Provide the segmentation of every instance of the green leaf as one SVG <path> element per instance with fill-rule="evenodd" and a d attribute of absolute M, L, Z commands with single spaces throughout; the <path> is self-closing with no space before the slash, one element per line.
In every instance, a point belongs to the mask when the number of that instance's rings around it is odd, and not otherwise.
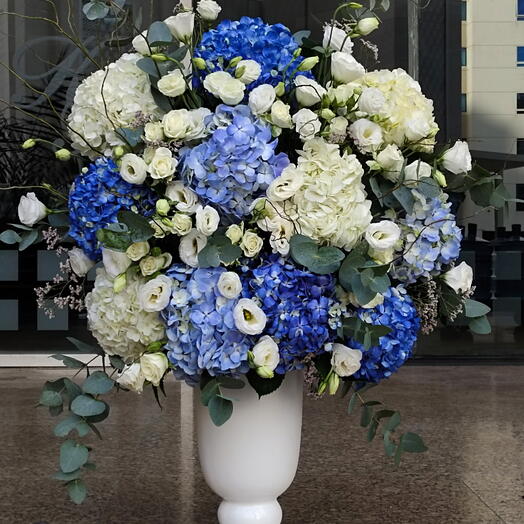
<path fill-rule="evenodd" d="M 293 38 L 298 45 L 301 46 L 305 38 L 309 38 L 311 34 L 311 30 L 302 30 L 293 34 Z"/>
<path fill-rule="evenodd" d="M 50 416 L 55 417 L 59 416 L 63 411 L 63 405 L 59 405 L 61 406 L 52 406 L 48 408 Z"/>
<path fill-rule="evenodd" d="M 54 429 L 54 435 L 58 437 L 65 437 L 74 429 L 75 429 L 78 422 L 83 420 L 75 414 L 72 414 L 57 424 Z"/>
<path fill-rule="evenodd" d="M 106 411 L 106 405 L 104 402 L 97 400 L 90 396 L 86 395 L 80 395 L 75 398 L 71 405 L 71 410 L 79 416 L 84 417 L 90 417 L 100 415 Z"/>
<path fill-rule="evenodd" d="M 117 369 L 118 371 L 122 371 L 125 367 L 125 363 L 121 357 L 114 355 L 112 355 L 108 357 L 113 368 Z"/>
<path fill-rule="evenodd" d="M 143 71 L 155 78 L 158 79 L 160 78 L 160 73 L 154 60 L 149 57 L 143 57 L 136 62 L 136 66 Z"/>
<path fill-rule="evenodd" d="M 85 15 L 88 19 L 92 21 L 105 18 L 109 12 L 109 6 L 102 2 L 98 1 L 90 1 L 83 6 L 83 11 Z"/>
<path fill-rule="evenodd" d="M 46 391 L 51 391 L 60 392 L 62 391 L 64 387 L 64 383 L 65 379 L 61 378 L 54 381 L 47 381 L 45 384 L 43 389 Z"/>
<path fill-rule="evenodd" d="M 152 24 L 149 29 L 147 35 L 147 39 L 151 47 L 156 47 L 162 45 L 169 44 L 173 41 L 173 37 L 171 32 L 168 26 L 164 22 L 158 21 Z"/>
<path fill-rule="evenodd" d="M 6 230 L 0 234 L 0 241 L 6 244 L 12 245 L 13 244 L 20 242 L 22 239 L 20 235 L 16 232 L 12 230 Z"/>
<path fill-rule="evenodd" d="M 103 229 L 99 229 L 96 233 L 97 240 L 101 243 L 103 247 L 114 250 L 114 251 L 125 252 L 128 247 L 133 243 L 130 233 L 120 233 L 112 231 L 108 228 Z"/>
<path fill-rule="evenodd" d="M 198 264 L 200 268 L 220 267 L 220 254 L 217 246 L 211 244 L 207 244 L 198 254 Z"/>
<path fill-rule="evenodd" d="M 373 410 L 369 407 L 367 405 L 363 405 L 362 407 L 360 423 L 361 427 L 367 427 L 371 421 L 372 420 Z"/>
<path fill-rule="evenodd" d="M 231 400 L 223 398 L 222 396 L 216 395 L 211 398 L 208 406 L 211 418 L 213 422 L 216 426 L 222 426 L 231 417 L 233 410 L 233 404 Z"/>
<path fill-rule="evenodd" d="M 414 198 L 411 190 L 404 186 L 402 186 L 397 189 L 393 191 L 393 195 L 399 202 L 407 213 L 410 214 L 412 213 L 414 204 Z"/>
<path fill-rule="evenodd" d="M 104 405 L 104 411 L 101 413 L 96 415 L 88 416 L 87 415 L 86 420 L 92 427 L 92 429 L 94 428 L 93 424 L 101 422 L 106 419 L 109 415 L 110 411 L 110 405 L 103 401 L 99 401 Z"/>
<path fill-rule="evenodd" d="M 385 431 L 390 432 L 394 431 L 400 424 L 401 420 L 401 417 L 399 412 L 395 412 L 391 417 L 387 423 L 384 428 Z"/>
<path fill-rule="evenodd" d="M 115 382 L 110 378 L 102 371 L 94 371 L 84 382 L 82 388 L 84 392 L 93 395 L 102 395 L 106 394 L 113 389 Z"/>
<path fill-rule="evenodd" d="M 82 391 L 80 387 L 74 382 L 68 378 L 64 378 L 64 384 L 68 395 L 70 404 L 76 397 L 82 394 Z"/>
<path fill-rule="evenodd" d="M 400 441 L 400 446 L 403 451 L 413 453 L 419 453 L 424 452 L 428 449 L 424 443 L 422 438 L 418 434 L 407 432 L 402 435 Z"/>
<path fill-rule="evenodd" d="M 89 454 L 87 447 L 72 440 L 67 440 L 62 445 L 60 449 L 60 467 L 63 473 L 70 473 L 75 471 L 87 462 Z"/>
<path fill-rule="evenodd" d="M 470 299 L 465 299 L 464 310 L 466 317 L 471 318 L 478 318 L 484 316 L 490 312 L 491 308 L 480 302 Z"/>
<path fill-rule="evenodd" d="M 132 242 L 141 242 L 149 240 L 154 234 L 154 230 L 150 225 L 148 219 L 140 215 L 127 210 L 119 211 L 118 218 L 119 222 L 125 224 L 129 229 Z"/>
<path fill-rule="evenodd" d="M 102 349 L 98 347 L 91 345 L 72 337 L 67 337 L 68 341 L 75 345 L 78 350 L 83 353 L 94 353 L 102 356 L 104 353 Z"/>
<path fill-rule="evenodd" d="M 70 473 L 65 473 L 61 471 L 54 474 L 53 474 L 52 478 L 59 481 L 68 482 L 74 480 L 75 480 L 81 477 L 82 471 L 81 469 L 77 469 L 77 470 Z"/>
<path fill-rule="evenodd" d="M 33 231 L 26 232 L 21 235 L 21 240 L 19 244 L 19 251 L 23 251 L 29 247 L 37 241 L 39 234 L 38 230 L 31 230 Z"/>
<path fill-rule="evenodd" d="M 397 447 L 397 446 L 391 439 L 391 432 L 386 430 L 385 430 L 383 435 L 385 452 L 388 457 L 393 457 L 395 454 Z"/>
<path fill-rule="evenodd" d="M 424 177 L 418 182 L 417 190 L 426 196 L 426 198 L 430 199 L 438 197 L 442 192 L 442 190 L 439 185 L 437 181 L 430 177 Z"/>
<path fill-rule="evenodd" d="M 50 225 L 56 228 L 61 228 L 59 227 L 67 228 L 70 226 L 70 222 L 68 213 L 55 213 L 48 215 L 47 219 Z"/>
<path fill-rule="evenodd" d="M 357 402 L 358 398 L 358 397 L 357 393 L 354 393 L 351 397 L 348 406 L 348 414 L 350 414 L 353 412 Z"/>
<path fill-rule="evenodd" d="M 218 379 L 214 378 L 205 385 L 201 391 L 201 403 L 205 406 L 209 406 L 210 401 L 219 391 L 219 385 L 217 380 Z"/>
<path fill-rule="evenodd" d="M 217 378 L 218 384 L 219 382 L 220 387 L 223 387 L 227 389 L 242 389 L 245 387 L 245 383 L 241 379 L 237 379 L 227 376 L 220 376 Z"/>
<path fill-rule="evenodd" d="M 321 274 L 329 274 L 338 271 L 345 256 L 342 250 L 335 247 L 319 247 L 313 239 L 303 235 L 294 235 L 290 241 L 290 252 L 293 259 L 298 263 L 304 266 L 314 273 Z"/>
<path fill-rule="evenodd" d="M 491 195 L 490 200 L 490 204 L 494 207 L 498 209 L 504 208 L 504 207 L 509 200 L 511 200 L 511 196 L 508 191 L 504 184 L 501 181 L 496 187 Z"/>
<path fill-rule="evenodd" d="M 489 321 L 486 316 L 483 316 L 478 318 L 474 318 L 469 324 L 470 330 L 475 333 L 481 335 L 487 335 L 491 333 L 491 326 Z"/>
<path fill-rule="evenodd" d="M 144 131 L 143 126 L 138 128 L 120 128 L 116 130 L 117 134 L 121 136 L 131 147 L 135 147 L 141 142 Z"/>
<path fill-rule="evenodd" d="M 62 361 L 65 366 L 69 368 L 76 369 L 81 369 L 85 367 L 84 363 L 74 358 L 66 356 L 67 355 L 54 354 L 56 355 L 51 355 L 50 358 L 52 358 L 56 360 Z"/>
<path fill-rule="evenodd" d="M 62 396 L 57 392 L 49 390 L 44 390 L 41 394 L 39 401 L 40 405 L 48 407 L 57 407 L 62 406 L 63 402 Z"/>
<path fill-rule="evenodd" d="M 22 224 L 10 223 L 7 224 L 17 229 L 24 231 L 32 231 L 32 227 L 27 226 Z"/>
<path fill-rule="evenodd" d="M 281 385 L 284 379 L 284 375 L 279 374 L 275 373 L 273 377 L 268 379 L 260 377 L 254 370 L 250 370 L 246 376 L 250 385 L 256 391 L 260 398 L 264 396 L 268 395 L 276 391 Z"/>
<path fill-rule="evenodd" d="M 81 479 L 77 479 L 72 481 L 68 483 L 68 491 L 70 499 L 76 504 L 82 504 L 85 499 L 87 494 L 87 490 L 85 484 Z"/>
<path fill-rule="evenodd" d="M 379 423 L 374 418 L 369 426 L 367 436 L 367 441 L 370 442 L 375 438 Z"/>

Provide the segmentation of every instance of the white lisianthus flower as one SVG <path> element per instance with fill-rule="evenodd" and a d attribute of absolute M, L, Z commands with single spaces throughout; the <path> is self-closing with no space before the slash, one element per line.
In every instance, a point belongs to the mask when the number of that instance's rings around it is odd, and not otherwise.
<path fill-rule="evenodd" d="M 178 160 L 173 157 L 171 150 L 165 147 L 161 147 L 156 150 L 154 156 L 148 168 L 150 174 L 153 179 L 170 179 L 173 175 L 178 165 Z"/>
<path fill-rule="evenodd" d="M 432 173 L 432 167 L 425 162 L 419 160 L 412 163 L 405 167 L 404 172 L 404 184 L 409 186 L 410 185 L 416 185 L 424 178 L 430 177 Z"/>
<path fill-rule="evenodd" d="M 167 185 L 165 196 L 170 200 L 176 203 L 175 206 L 177 210 L 183 213 L 194 214 L 199 206 L 198 197 L 196 193 L 186 186 L 180 181 L 176 181 Z"/>
<path fill-rule="evenodd" d="M 371 223 L 368 227 L 365 234 L 365 238 L 371 248 L 378 250 L 387 250 L 393 248 L 397 243 L 400 238 L 401 231 L 398 225 L 391 221 L 387 220 L 374 223 Z"/>
<path fill-rule="evenodd" d="M 148 56 L 155 52 L 155 48 L 150 48 L 147 38 L 148 34 L 147 29 L 133 39 L 132 44 L 137 53 L 140 53 L 141 55 Z"/>
<path fill-rule="evenodd" d="M 459 294 L 468 292 L 472 288 L 473 282 L 473 270 L 467 263 L 464 262 L 446 272 L 442 276 L 447 285 L 452 288 L 455 292 Z"/>
<path fill-rule="evenodd" d="M 365 73 L 365 67 L 357 61 L 352 55 L 345 52 L 337 51 L 331 55 L 331 72 L 333 79 L 337 82 L 345 84 L 352 82 L 363 76 Z"/>
<path fill-rule="evenodd" d="M 244 235 L 240 244 L 240 248 L 241 248 L 245 256 L 251 258 L 255 257 L 260 252 L 263 247 L 263 239 L 254 232 L 252 231 L 247 231 Z"/>
<path fill-rule="evenodd" d="M 125 389 L 138 393 L 142 393 L 145 380 L 141 367 L 140 363 L 134 363 L 124 367 L 121 373 L 117 374 L 116 382 Z"/>
<path fill-rule="evenodd" d="M 332 353 L 331 364 L 335 373 L 340 377 L 348 377 L 354 375 L 361 367 L 362 352 L 356 349 L 352 349 L 340 343 L 334 343 L 332 346 Z"/>
<path fill-rule="evenodd" d="M 164 20 L 164 22 L 168 27 L 174 37 L 180 41 L 185 43 L 189 41 L 193 35 L 195 14 L 191 11 L 185 11 L 179 13 Z"/>
<path fill-rule="evenodd" d="M 404 158 L 402 153 L 396 144 L 389 144 L 377 155 L 375 160 L 382 170 L 382 176 L 393 182 L 397 182 L 404 163 Z"/>
<path fill-rule="evenodd" d="M 145 277 L 151 276 L 161 270 L 166 268 L 170 266 L 172 262 L 172 255 L 168 253 L 163 254 L 158 256 L 147 256 L 141 259 L 139 265 L 142 275 Z"/>
<path fill-rule="evenodd" d="M 120 175 L 128 183 L 139 185 L 143 184 L 147 177 L 148 167 L 144 160 L 136 154 L 128 153 L 121 158 Z"/>
<path fill-rule="evenodd" d="M 303 184 L 304 178 L 303 173 L 293 164 L 289 164 L 282 172 L 280 176 L 273 180 L 266 191 L 266 195 L 271 202 L 277 202 L 287 200 L 292 197 L 293 197 Z"/>
<path fill-rule="evenodd" d="M 144 131 L 144 137 L 147 142 L 158 142 L 164 140 L 165 137 L 163 128 L 162 123 L 158 122 L 149 122 L 145 124 Z"/>
<path fill-rule="evenodd" d="M 179 254 L 181 261 L 191 267 L 198 267 L 198 254 L 207 244 L 207 237 L 199 232 L 195 229 L 193 229 L 181 239 L 179 247 Z"/>
<path fill-rule="evenodd" d="M 217 285 L 218 290 L 220 294 L 224 297 L 228 299 L 233 299 L 237 298 L 240 294 L 242 290 L 242 284 L 240 278 L 238 274 L 234 272 L 225 272 L 220 275 Z"/>
<path fill-rule="evenodd" d="M 274 88 L 268 84 L 264 84 L 259 86 L 252 90 L 249 96 L 249 100 L 248 104 L 253 114 L 258 115 L 269 112 L 276 98 L 276 94 Z"/>
<path fill-rule="evenodd" d="M 115 278 L 119 275 L 127 271 L 127 269 L 131 266 L 132 262 L 125 252 L 119 252 L 105 248 L 102 248 L 102 252 L 103 264 L 105 269 L 107 273 L 111 278 Z"/>
<path fill-rule="evenodd" d="M 18 216 L 21 223 L 29 227 L 33 226 L 38 222 L 44 219 L 48 213 L 46 206 L 37 198 L 35 193 L 31 192 L 20 198 L 18 209 Z"/>
<path fill-rule="evenodd" d="M 198 232 L 208 237 L 212 235 L 218 228 L 220 220 L 220 217 L 217 211 L 213 207 L 209 206 L 204 207 L 200 206 L 199 207 L 196 212 L 196 228 Z"/>
<path fill-rule="evenodd" d="M 383 144 L 383 137 L 382 128 L 377 124 L 367 119 L 359 119 L 349 127 L 349 133 L 361 150 L 365 152 L 371 152 L 376 150 Z"/>
<path fill-rule="evenodd" d="M 386 103 L 386 99 L 382 91 L 374 87 L 364 88 L 358 100 L 358 106 L 359 110 L 370 115 L 375 115 L 379 113 L 384 107 Z"/>
<path fill-rule="evenodd" d="M 234 106 L 238 104 L 243 100 L 245 91 L 245 84 L 239 80 L 235 79 L 228 73 L 224 71 L 218 71 L 207 75 L 204 81 L 204 88 L 214 96 L 222 100 L 226 104 Z"/>
<path fill-rule="evenodd" d="M 156 352 L 158 353 L 145 353 L 140 359 L 140 368 L 145 380 L 149 381 L 154 386 L 158 387 L 169 367 L 168 359 L 164 353 Z"/>
<path fill-rule="evenodd" d="M 172 230 L 179 236 L 184 236 L 188 234 L 192 229 L 193 225 L 191 217 L 185 214 L 181 213 L 176 213 L 171 219 Z"/>
<path fill-rule="evenodd" d="M 290 249 L 290 240 L 295 232 L 292 220 L 284 219 L 277 221 L 274 218 L 271 222 L 270 227 L 271 234 L 270 239 L 270 244 L 273 250 L 273 252 L 278 253 L 283 256 L 288 256 Z"/>
<path fill-rule="evenodd" d="M 126 254 L 133 262 L 137 262 L 148 254 L 150 250 L 150 244 L 146 241 L 141 242 L 136 242 L 130 245 L 126 250 Z"/>
<path fill-rule="evenodd" d="M 266 368 L 270 371 L 274 371 L 278 365 L 280 361 L 279 347 L 272 337 L 266 335 L 261 337 L 252 349 L 253 359 L 253 364 L 257 367 L 262 367 Z"/>
<path fill-rule="evenodd" d="M 276 100 L 273 104 L 271 108 L 271 120 L 272 124 L 284 129 L 291 129 L 293 126 L 293 122 L 290 113 L 290 106 L 286 104 L 280 100 Z"/>
<path fill-rule="evenodd" d="M 353 46 L 353 44 L 349 36 L 343 29 L 330 25 L 326 25 L 324 28 L 323 47 L 335 51 L 342 51 L 348 54 L 351 54 Z"/>
<path fill-rule="evenodd" d="M 366 18 L 362 19 L 357 23 L 356 30 L 360 35 L 365 36 L 369 34 L 377 29 L 379 25 L 379 21 L 375 16 L 371 16 Z"/>
<path fill-rule="evenodd" d="M 236 72 L 238 80 L 242 82 L 247 85 L 252 83 L 256 81 L 260 76 L 262 69 L 259 63 L 254 60 L 241 60 L 236 67 Z"/>
<path fill-rule="evenodd" d="M 327 93 L 326 89 L 319 84 L 314 80 L 303 75 L 299 75 L 294 78 L 294 83 L 296 87 L 296 97 L 298 102 L 301 106 L 308 107 L 316 105 L 321 101 L 323 96 Z"/>
<path fill-rule="evenodd" d="M 162 77 L 158 82 L 158 90 L 164 95 L 172 98 L 177 97 L 181 95 L 185 92 L 187 88 L 187 84 L 183 72 L 179 69 L 175 69 L 175 70 Z"/>
<path fill-rule="evenodd" d="M 234 225 L 229 226 L 225 234 L 230 240 L 233 244 L 237 244 L 241 242 L 244 232 L 243 227 L 240 226 L 236 224 L 232 224 Z"/>
<path fill-rule="evenodd" d="M 214 0 L 199 0 L 197 7 L 197 13 L 201 16 L 203 20 L 211 22 L 217 19 L 222 9 L 220 5 Z"/>
<path fill-rule="evenodd" d="M 147 312 L 158 312 L 166 308 L 169 302 L 173 285 L 172 279 L 164 275 L 160 275 L 142 285 L 139 290 L 138 297 L 141 309 Z"/>
<path fill-rule="evenodd" d="M 83 250 L 77 247 L 73 247 L 68 253 L 70 267 L 75 274 L 81 277 L 85 276 L 94 266 L 95 262 L 90 259 L 84 252 Z"/>
<path fill-rule="evenodd" d="M 241 332 L 248 335 L 259 335 L 264 329 L 267 322 L 267 317 L 263 310 L 251 299 L 242 298 L 238 302 L 233 311 L 234 320 L 236 328 Z"/>
<path fill-rule="evenodd" d="M 200 108 L 189 111 L 189 123 L 185 139 L 186 141 L 190 141 L 200 139 L 205 137 L 208 133 L 205 124 L 205 118 L 212 113 L 208 108 Z"/>
<path fill-rule="evenodd" d="M 447 150 L 442 157 L 442 164 L 443 168 L 452 173 L 457 175 L 471 171 L 472 167 L 472 157 L 467 143 L 463 141 L 458 140 L 453 147 Z"/>
<path fill-rule="evenodd" d="M 319 133 L 321 128 L 321 123 L 316 113 L 308 109 L 305 108 L 298 111 L 292 118 L 296 130 L 300 137 L 304 141 L 309 140 Z"/>

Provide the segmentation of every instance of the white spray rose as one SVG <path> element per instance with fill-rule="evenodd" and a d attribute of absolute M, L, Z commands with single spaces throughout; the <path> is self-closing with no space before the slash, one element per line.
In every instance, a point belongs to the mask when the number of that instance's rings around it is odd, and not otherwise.
<path fill-rule="evenodd" d="M 161 78 L 158 82 L 158 90 L 166 96 L 171 97 L 177 97 L 181 95 L 186 91 L 187 87 L 186 81 L 183 73 L 180 69 L 176 69 Z"/>
<path fill-rule="evenodd" d="M 286 104 L 280 100 L 276 100 L 273 104 L 271 108 L 271 122 L 275 125 L 281 128 L 286 129 L 291 129 L 293 126 L 293 124 L 290 113 L 290 106 Z"/>
<path fill-rule="evenodd" d="M 146 241 L 141 242 L 136 242 L 132 244 L 127 248 L 126 253 L 127 255 L 132 261 L 137 262 L 148 254 L 150 250 L 150 244 Z"/>
<path fill-rule="evenodd" d="M 425 162 L 419 160 L 412 163 L 405 167 L 404 174 L 404 185 L 416 185 L 424 178 L 430 177 L 432 173 L 432 167 Z"/>
<path fill-rule="evenodd" d="M 329 99 L 334 105 L 341 106 L 345 106 L 354 93 L 354 86 L 350 84 L 341 84 L 335 88 L 331 86 L 328 91 L 328 95 Z"/>
<path fill-rule="evenodd" d="M 152 385 L 158 387 L 161 381 L 169 367 L 168 359 L 164 353 L 157 352 L 159 353 L 145 353 L 140 359 L 140 368 L 145 379 L 152 383 Z"/>
<path fill-rule="evenodd" d="M 125 272 L 131 266 L 132 262 L 126 253 L 114 251 L 106 248 L 102 248 L 102 252 L 103 264 L 106 271 L 109 276 L 114 279 L 119 275 Z"/>
<path fill-rule="evenodd" d="M 442 157 L 442 166 L 448 171 L 454 174 L 460 174 L 469 172 L 472 168 L 472 158 L 469 150 L 468 143 L 458 140 L 453 147 L 447 150 Z"/>
<path fill-rule="evenodd" d="M 404 164 L 404 158 L 402 153 L 398 146 L 394 144 L 389 144 L 376 156 L 376 161 L 382 170 L 382 175 L 386 178 L 394 182 L 398 181 L 399 175 Z"/>
<path fill-rule="evenodd" d="M 233 244 L 237 244 L 241 242 L 244 232 L 243 227 L 240 226 L 236 224 L 232 224 L 234 225 L 229 226 L 225 234 L 231 241 Z"/>
<path fill-rule="evenodd" d="M 248 335 L 256 335 L 261 333 L 265 328 L 267 321 L 267 317 L 263 310 L 252 300 L 243 298 L 239 300 L 234 309 L 233 314 L 236 328 L 241 332 Z"/>
<path fill-rule="evenodd" d="M 173 283 L 172 279 L 164 275 L 160 275 L 142 285 L 139 290 L 138 295 L 139 304 L 142 310 L 148 312 L 157 312 L 166 308 L 169 303 Z"/>
<path fill-rule="evenodd" d="M 198 267 L 198 254 L 207 244 L 207 237 L 196 230 L 198 229 L 193 229 L 181 239 L 179 247 L 179 254 L 180 258 L 183 262 L 191 267 Z"/>
<path fill-rule="evenodd" d="M 31 227 L 38 222 L 44 219 L 48 213 L 46 206 L 37 198 L 35 193 L 31 192 L 26 195 L 21 197 L 18 207 L 18 216 L 21 223 L 29 227 Z"/>
<path fill-rule="evenodd" d="M 226 104 L 234 106 L 238 104 L 243 100 L 245 91 L 245 84 L 239 80 L 235 79 L 228 73 L 224 71 L 218 71 L 207 75 L 204 81 L 204 88 L 213 95 L 221 100 Z"/>
<path fill-rule="evenodd" d="M 410 119 L 405 122 L 405 128 L 404 132 L 407 139 L 412 142 L 416 143 L 427 137 L 432 131 L 431 122 L 428 118 L 427 115 L 420 111 L 415 111 L 412 115 Z"/>
<path fill-rule="evenodd" d="M 377 29 L 379 25 L 379 21 L 376 17 L 373 16 L 362 19 L 357 23 L 356 30 L 360 35 L 365 36 L 369 34 Z"/>
<path fill-rule="evenodd" d="M 177 213 L 172 217 L 171 222 L 173 231 L 178 235 L 181 236 L 187 235 L 191 230 L 193 225 L 191 217 L 185 214 L 181 213 Z"/>
<path fill-rule="evenodd" d="M 256 256 L 260 252 L 263 247 L 263 239 L 254 232 L 252 231 L 247 231 L 244 235 L 240 244 L 240 248 L 241 248 L 245 256 L 252 258 Z"/>
<path fill-rule="evenodd" d="M 443 278 L 447 285 L 451 287 L 456 293 L 466 293 L 471 289 L 473 282 L 473 270 L 467 263 L 463 262 L 462 263 L 443 274 Z"/>
<path fill-rule="evenodd" d="M 146 163 L 142 158 L 135 154 L 129 153 L 122 157 L 120 168 L 120 175 L 128 183 L 139 185 L 143 184 L 147 176 L 148 167 Z"/>
<path fill-rule="evenodd" d="M 175 38 L 182 42 L 188 42 L 192 37 L 194 29 L 194 20 L 195 16 L 192 11 L 184 11 L 186 12 L 181 12 L 174 16 L 169 17 L 164 22 L 168 27 Z"/>
<path fill-rule="evenodd" d="M 260 76 L 262 70 L 260 64 L 254 60 L 242 60 L 236 65 L 237 78 L 242 82 L 247 85 L 251 83 L 256 81 Z"/>
<path fill-rule="evenodd" d="M 253 358 L 253 362 L 256 367 L 264 367 L 271 371 L 274 371 L 278 365 L 280 361 L 279 347 L 272 337 L 266 335 L 261 337 L 252 350 Z"/>
<path fill-rule="evenodd" d="M 158 122 L 147 122 L 144 128 L 144 136 L 147 142 L 158 142 L 164 140 L 165 137 L 163 128 L 162 123 Z"/>
<path fill-rule="evenodd" d="M 178 160 L 174 158 L 170 149 L 163 147 L 156 149 L 155 154 L 148 168 L 152 178 L 155 179 L 168 179 L 172 177 L 178 165 Z"/>
<path fill-rule="evenodd" d="M 121 386 L 126 389 L 133 391 L 137 393 L 142 393 L 145 380 L 141 367 L 139 363 L 134 363 L 124 367 L 123 371 L 117 376 L 116 382 Z"/>
<path fill-rule="evenodd" d="M 345 52 L 337 51 L 331 55 L 331 72 L 333 79 L 337 82 L 346 84 L 354 81 L 361 77 L 365 74 L 365 67 L 357 61 L 352 55 Z"/>
<path fill-rule="evenodd" d="M 209 206 L 204 207 L 200 206 L 199 207 L 196 212 L 196 229 L 202 234 L 208 237 L 212 235 L 218 228 L 220 220 L 220 217 L 217 211 L 213 207 Z"/>
<path fill-rule="evenodd" d="M 189 123 L 185 139 L 188 141 L 200 139 L 204 137 L 208 134 L 205 124 L 205 118 L 212 113 L 208 108 L 200 108 L 189 111 Z"/>
<path fill-rule="evenodd" d="M 91 269 L 95 264 L 83 251 L 83 250 L 77 247 L 73 247 L 68 253 L 70 267 L 75 274 L 81 277 L 85 276 Z"/>
<path fill-rule="evenodd" d="M 386 99 L 382 91 L 376 88 L 372 87 L 368 87 L 363 90 L 358 100 L 358 104 L 359 110 L 366 113 L 370 115 L 375 115 L 379 113 L 385 105 Z"/>
<path fill-rule="evenodd" d="M 199 205 L 197 194 L 189 188 L 185 186 L 181 181 L 176 181 L 167 185 L 165 196 L 172 201 L 177 203 L 175 204 L 176 209 L 181 212 L 191 214 L 195 213 Z"/>
<path fill-rule="evenodd" d="M 204 21 L 213 21 L 217 19 L 219 14 L 222 9 L 220 5 L 214 0 L 199 0 L 197 7 L 197 11 Z"/>
<path fill-rule="evenodd" d="M 240 294 L 242 290 L 242 286 L 240 278 L 238 274 L 234 272 L 225 272 L 220 275 L 217 286 L 219 293 L 224 297 L 228 299 L 233 299 L 237 298 Z"/>
<path fill-rule="evenodd" d="M 171 265 L 172 261 L 172 255 L 168 253 L 163 254 L 158 256 L 148 256 L 141 259 L 139 264 L 141 271 L 142 275 L 146 277 L 150 276 L 163 269 Z"/>
<path fill-rule="evenodd" d="M 383 142 L 383 135 L 381 127 L 377 124 L 367 119 L 359 119 L 350 126 L 349 131 L 350 134 L 362 151 L 371 152 L 378 149 Z"/>
<path fill-rule="evenodd" d="M 368 227 L 365 234 L 365 238 L 371 248 L 378 250 L 387 250 L 393 248 L 400 238 L 401 231 L 398 225 L 391 221 L 384 220 L 376 223 L 371 223 Z"/>
<path fill-rule="evenodd" d="M 253 89 L 249 96 L 249 102 L 248 104 L 252 112 L 257 115 L 269 112 L 276 98 L 275 90 L 272 85 L 267 84 L 263 84 Z"/>
<path fill-rule="evenodd" d="M 164 115 L 162 122 L 163 130 L 166 136 L 178 140 L 185 139 L 191 124 L 190 112 L 186 109 L 179 109 L 177 110 L 173 110 Z"/>
<path fill-rule="evenodd" d="M 316 113 L 308 109 L 303 108 L 292 117 L 297 132 L 303 141 L 309 140 L 319 133 L 321 128 L 321 123 Z"/>
<path fill-rule="evenodd" d="M 331 364 L 336 374 L 341 377 L 348 377 L 354 375 L 359 370 L 361 366 L 362 352 L 359 350 L 349 348 L 343 344 L 335 343 L 332 346 L 332 353 Z"/>
<path fill-rule="evenodd" d="M 302 187 L 304 179 L 303 172 L 297 169 L 297 167 L 293 164 L 291 164 L 282 171 L 281 175 L 272 181 L 266 192 L 268 198 L 271 202 L 275 202 L 287 200 L 295 195 L 298 190 Z"/>
<path fill-rule="evenodd" d="M 298 75 L 294 81 L 296 88 L 296 97 L 298 102 L 301 106 L 308 107 L 318 104 L 322 99 L 322 98 L 327 92 L 324 87 L 323 87 L 314 80 L 303 75 Z"/>
<path fill-rule="evenodd" d="M 328 48 L 335 51 L 342 51 L 348 54 L 351 54 L 353 44 L 349 36 L 343 29 L 329 25 L 326 25 L 324 29 L 323 46 L 324 48 Z"/>

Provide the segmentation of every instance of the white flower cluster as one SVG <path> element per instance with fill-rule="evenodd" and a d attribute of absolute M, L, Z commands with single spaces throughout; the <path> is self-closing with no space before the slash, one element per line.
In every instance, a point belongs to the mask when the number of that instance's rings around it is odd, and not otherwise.
<path fill-rule="evenodd" d="M 114 290 L 114 282 L 108 275 L 104 269 L 98 269 L 94 290 L 86 296 L 86 303 L 89 328 L 104 351 L 110 355 L 118 355 L 127 361 L 131 361 L 141 356 L 148 345 L 161 340 L 165 337 L 165 325 L 161 322 L 158 312 L 145 312 L 140 305 L 139 295 L 145 279 L 128 272 L 126 287 L 117 294 Z"/>
<path fill-rule="evenodd" d="M 129 127 L 136 118 L 138 113 L 147 116 L 160 116 L 159 110 L 152 96 L 150 83 L 148 75 L 136 66 L 136 62 L 142 57 L 138 54 L 124 54 L 121 58 L 104 69 L 94 73 L 81 83 L 76 92 L 72 109 L 68 120 L 73 147 L 83 155 L 93 158 L 100 156 L 94 149 L 108 156 L 112 155 L 112 147 L 124 145 L 124 141 L 114 129 Z"/>

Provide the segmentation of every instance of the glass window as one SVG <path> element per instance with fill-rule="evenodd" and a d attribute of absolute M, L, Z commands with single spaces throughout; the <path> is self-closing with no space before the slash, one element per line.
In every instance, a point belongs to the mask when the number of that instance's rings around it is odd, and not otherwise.
<path fill-rule="evenodd" d="M 463 0 L 462 0 L 461 5 L 461 19 L 462 21 L 466 21 L 467 19 L 467 1 Z M 524 3 L 524 0 L 519 0 L 519 4 L 522 3 Z"/>
<path fill-rule="evenodd" d="M 517 138 L 517 154 L 522 155 L 524 155 L 524 138 Z"/>
<path fill-rule="evenodd" d="M 463 47 L 461 49 L 461 65 L 463 66 L 467 66 L 467 48 Z M 523 50 L 523 54 L 524 56 L 524 52 Z"/>
<path fill-rule="evenodd" d="M 524 67 L 524 46 L 518 46 L 517 49 L 517 67 Z"/>
<path fill-rule="evenodd" d="M 518 0 L 517 5 L 517 19 L 520 20 L 524 20 L 524 0 Z"/>
<path fill-rule="evenodd" d="M 517 93 L 517 113 L 524 113 L 524 93 Z"/>
<path fill-rule="evenodd" d="M 467 113 L 467 94 L 463 93 L 461 95 L 461 111 L 465 113 L 466 111 Z"/>

